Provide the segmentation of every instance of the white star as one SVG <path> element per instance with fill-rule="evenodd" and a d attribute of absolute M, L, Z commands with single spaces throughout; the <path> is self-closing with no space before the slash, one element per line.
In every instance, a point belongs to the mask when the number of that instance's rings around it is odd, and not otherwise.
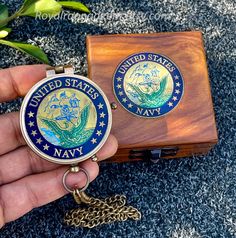
<path fill-rule="evenodd" d="M 94 144 L 97 143 L 97 139 L 94 138 L 90 141 Z"/>
<path fill-rule="evenodd" d="M 178 94 L 181 92 L 179 90 L 175 90 L 175 93 Z"/>
<path fill-rule="evenodd" d="M 173 105 L 172 101 L 171 103 L 170 101 L 168 104 L 169 107 L 172 107 Z"/>
<path fill-rule="evenodd" d="M 99 123 L 100 128 L 101 127 L 105 126 L 105 123 L 103 121 Z"/>
<path fill-rule="evenodd" d="M 116 81 L 121 81 L 123 79 L 120 77 L 115 78 L 118 80 Z"/>
<path fill-rule="evenodd" d="M 32 130 L 31 135 L 36 136 L 37 134 L 36 130 Z"/>
<path fill-rule="evenodd" d="M 119 89 L 121 89 L 121 84 L 118 84 L 117 87 Z"/>
<path fill-rule="evenodd" d="M 176 96 L 174 96 L 173 99 L 174 101 L 178 100 Z"/>
<path fill-rule="evenodd" d="M 27 124 L 31 127 L 35 126 L 34 125 L 34 122 L 31 121 Z"/>
<path fill-rule="evenodd" d="M 102 134 L 101 130 L 97 130 L 96 135 L 101 136 Z"/>
<path fill-rule="evenodd" d="M 106 114 L 102 112 L 101 114 L 100 112 L 100 118 L 104 118 Z"/>
<path fill-rule="evenodd" d="M 49 147 L 46 143 L 43 147 L 43 150 L 48 150 L 49 148 Z"/>
<path fill-rule="evenodd" d="M 176 84 L 177 87 L 180 87 L 180 83 L 178 81 Z"/>
<path fill-rule="evenodd" d="M 41 144 L 42 143 L 42 139 L 40 138 L 36 140 L 37 145 L 38 144 Z"/>
<path fill-rule="evenodd" d="M 103 109 L 103 106 L 105 106 L 101 103 L 99 103 L 98 106 L 99 109 Z"/>
<path fill-rule="evenodd" d="M 178 77 L 180 76 L 176 75 L 173 77 L 177 80 L 180 78 Z"/>
<path fill-rule="evenodd" d="M 133 106 L 130 102 L 128 105 L 128 108 L 132 108 Z"/>
<path fill-rule="evenodd" d="M 28 114 L 28 116 L 31 117 L 29 118 L 34 117 L 34 113 L 30 111 Z"/>
<path fill-rule="evenodd" d="M 122 96 L 123 94 L 122 90 L 121 92 L 120 90 L 119 95 Z"/>
<path fill-rule="evenodd" d="M 126 100 L 128 99 L 124 98 L 121 100 L 125 103 L 128 101 Z"/>

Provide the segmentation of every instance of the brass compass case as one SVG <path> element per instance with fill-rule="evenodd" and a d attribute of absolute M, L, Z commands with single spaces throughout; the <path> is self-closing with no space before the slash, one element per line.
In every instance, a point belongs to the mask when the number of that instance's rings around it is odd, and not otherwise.
<path fill-rule="evenodd" d="M 112 121 L 112 115 L 109 102 L 102 90 L 92 81 L 85 77 L 73 74 L 73 68 L 65 68 L 65 71 L 59 70 L 59 75 L 51 68 L 47 73 L 47 77 L 33 86 L 24 99 L 20 113 L 20 125 L 24 138 L 31 149 L 37 154 L 43 158 L 52 162 L 62 164 L 74 164 L 85 160 L 94 156 L 99 149 L 104 145 L 110 133 Z"/>

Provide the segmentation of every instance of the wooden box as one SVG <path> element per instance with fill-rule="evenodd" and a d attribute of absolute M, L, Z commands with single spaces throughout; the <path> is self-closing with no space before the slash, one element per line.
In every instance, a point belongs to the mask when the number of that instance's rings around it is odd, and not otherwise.
<path fill-rule="evenodd" d="M 214 115 L 211 93 L 203 41 L 201 32 L 177 32 L 175 33 L 133 34 L 109 35 L 87 36 L 87 56 L 89 72 L 88 74 L 89 78 L 98 84 L 106 94 L 110 102 L 117 106 L 116 110 L 113 110 L 113 118 L 112 133 L 118 138 L 119 148 L 117 154 L 110 160 L 115 162 L 129 161 L 133 161 L 141 159 L 151 160 L 156 163 L 160 158 L 173 158 L 189 156 L 197 154 L 207 153 L 217 142 L 217 133 Z M 184 90 L 182 98 L 176 108 L 169 113 L 161 117 L 155 118 L 144 118 L 133 114 L 126 110 L 121 105 L 114 93 L 113 86 L 113 77 L 118 66 L 123 60 L 129 56 L 141 52 L 150 52 L 166 56 L 177 66 L 182 75 L 184 83 Z"/>

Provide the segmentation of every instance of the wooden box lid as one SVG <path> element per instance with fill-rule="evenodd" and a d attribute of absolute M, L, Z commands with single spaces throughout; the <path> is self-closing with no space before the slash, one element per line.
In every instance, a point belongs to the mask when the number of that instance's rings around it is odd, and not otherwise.
<path fill-rule="evenodd" d="M 207 67 L 203 41 L 201 32 L 179 32 L 175 33 L 134 34 L 109 35 L 87 36 L 87 53 L 89 73 L 89 78 L 96 82 L 100 86 L 107 96 L 110 102 L 115 102 L 118 107 L 113 112 L 113 118 L 112 133 L 117 137 L 119 144 L 118 156 L 122 156 L 122 160 L 128 160 L 129 150 L 137 148 L 154 148 L 177 145 L 180 149 L 179 153 L 174 157 L 187 156 L 197 153 L 206 152 L 217 142 L 217 134 L 213 108 Z M 183 77 L 184 85 L 184 92 L 181 100 L 176 108 L 166 115 L 159 118 L 149 119 L 138 117 L 125 110 L 117 100 L 113 90 L 113 76 L 116 69 L 120 62 L 131 55 L 140 52 L 150 52 L 166 56 L 177 65 Z M 112 159 L 118 159 L 117 156 Z"/>

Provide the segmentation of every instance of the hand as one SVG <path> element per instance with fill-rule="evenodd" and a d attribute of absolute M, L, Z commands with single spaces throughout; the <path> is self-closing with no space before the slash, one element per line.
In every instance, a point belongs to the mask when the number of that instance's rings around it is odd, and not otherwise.
<path fill-rule="evenodd" d="M 62 177 L 68 166 L 64 166 L 52 163 L 42 159 L 34 153 L 30 149 L 26 144 L 21 133 L 19 123 L 19 112 L 15 113 L 12 112 L 4 115 L 0 115 L 0 228 L 6 223 L 16 219 L 33 209 L 48 203 L 61 197 L 67 193 L 62 184 Z M 0 70 L 0 102 L 11 100 L 15 98 L 24 96 L 33 85 L 40 80 L 45 77 L 45 65 L 35 65 L 33 66 L 22 66 Z M 114 136 L 110 135 L 106 143 L 97 154 L 98 160 L 103 160 L 113 155 L 117 149 L 117 142 Z M 88 171 L 92 181 L 98 176 L 99 168 L 97 163 L 87 160 L 79 165 Z M 68 176 L 68 185 L 81 187 L 85 185 L 86 177 L 82 172 L 75 175 Z"/>

